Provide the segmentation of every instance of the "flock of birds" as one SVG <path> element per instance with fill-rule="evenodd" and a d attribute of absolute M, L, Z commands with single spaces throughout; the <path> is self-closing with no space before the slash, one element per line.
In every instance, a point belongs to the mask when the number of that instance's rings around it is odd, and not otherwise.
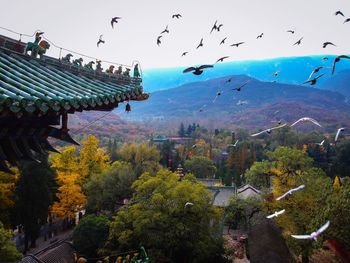
<path fill-rule="evenodd" d="M 317 237 L 329 227 L 331 221 L 328 221 L 313 233 L 304 235 L 290 235 L 294 238 L 299 239 L 311 239 L 317 241 Z M 326 73 L 322 73 L 316 76 L 321 70 L 325 68 L 323 65 L 314 69 L 309 76 L 309 78 L 304 82 L 302 84 L 316 85 L 317 81 Z M 183 73 L 191 73 L 195 75 L 201 75 L 205 69 L 212 68 L 215 66 L 211 64 L 205 64 L 203 65 L 189 67 L 183 70 Z M 265 133 L 270 134 L 273 130 L 280 129 L 287 126 L 287 123 L 282 124 L 279 120 L 278 126 L 272 127 L 251 135 L 253 137 L 258 136 Z M 309 117 L 303 117 L 291 124 L 290 127 L 293 127 L 303 122 L 310 122 L 320 127 L 322 127 L 320 123 L 314 119 Z M 292 194 L 305 188 L 305 184 L 292 189 L 275 199 L 278 201 Z M 332 76 L 335 71 L 336 64 L 343 59 L 350 59 L 350 57 L 346 55 L 340 55 L 335 58 L 332 65 Z M 169 27 L 167 25 L 157 38 L 157 45 L 160 46 L 162 42 L 161 41 L 164 34 L 169 34 Z M 219 32 L 223 26 L 223 24 L 219 24 L 216 20 L 210 31 L 210 35 L 215 31 Z M 229 90 L 239 92 L 250 82 L 248 81 L 236 87 Z M 285 213 L 285 208 L 266 217 L 269 219 L 273 218 Z M 334 139 L 335 144 L 337 142 L 340 134 L 346 128 L 339 128 Z M 337 46 L 328 40 L 322 44 L 323 49 L 329 46 Z M 292 46 L 298 46 L 302 44 L 304 37 L 300 37 Z M 196 47 L 196 49 L 203 48 L 205 39 L 201 38 L 199 43 Z M 246 43 L 242 41 L 229 45 L 237 48 Z M 230 56 L 225 56 L 218 59 L 214 64 L 222 62 Z M 212 103 L 214 103 L 223 92 L 222 91 L 218 91 Z M 224 45 L 228 37 L 224 37 L 219 43 L 219 45 Z M 345 16 L 340 10 L 334 13 L 335 16 Z M 228 147 L 236 147 L 239 141 L 238 139 L 234 144 L 229 144 Z M 171 17 L 178 19 L 182 17 L 181 14 L 176 14 Z M 264 33 L 263 32 L 257 36 L 256 39 L 260 39 L 264 37 Z M 287 30 L 286 33 L 295 34 L 295 30 Z M 279 69 L 272 74 L 277 77 L 280 71 Z M 185 207 L 189 206 L 193 206 L 193 203 L 186 202 Z M 207 105 L 203 105 L 199 110 L 201 113 Z M 185 56 L 190 52 L 186 51 L 181 54 L 181 56 Z M 321 143 L 315 143 L 321 146 L 325 143 L 324 139 Z M 350 22 L 350 18 L 346 18 L 344 23 Z M 231 82 L 232 78 L 230 78 L 225 82 L 227 83 Z M 328 60 L 328 58 L 324 56 L 323 61 Z M 193 145 L 192 148 L 196 148 L 197 145 Z M 240 101 L 240 106 L 244 103 Z"/>
<path fill-rule="evenodd" d="M 330 221 L 328 221 L 323 225 L 318 229 L 318 230 L 311 233 L 312 234 L 300 235 L 290 235 L 294 238 L 299 239 L 311 239 L 317 241 L 317 237 L 323 232 L 330 226 Z M 291 195 L 295 192 L 296 192 L 305 188 L 305 185 L 301 185 L 299 186 L 291 189 L 285 193 L 283 195 L 276 198 L 276 201 L 278 201 Z M 270 215 L 266 216 L 267 219 L 271 219 L 275 217 L 277 217 L 285 213 L 285 209 L 280 210 Z"/>

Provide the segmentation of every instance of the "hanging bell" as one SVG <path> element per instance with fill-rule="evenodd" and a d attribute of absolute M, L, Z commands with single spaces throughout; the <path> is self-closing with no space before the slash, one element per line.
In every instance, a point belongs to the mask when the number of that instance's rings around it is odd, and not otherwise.
<path fill-rule="evenodd" d="M 125 109 L 126 112 L 130 112 L 131 111 L 131 107 L 129 103 L 127 103 Z"/>

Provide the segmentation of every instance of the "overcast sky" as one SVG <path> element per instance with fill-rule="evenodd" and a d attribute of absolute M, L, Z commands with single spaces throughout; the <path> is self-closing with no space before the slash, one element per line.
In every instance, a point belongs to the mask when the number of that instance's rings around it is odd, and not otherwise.
<path fill-rule="evenodd" d="M 31 35 L 37 29 L 44 31 L 46 37 L 57 45 L 101 59 L 131 65 L 134 60 L 140 61 L 143 69 L 176 66 L 187 66 L 205 63 L 214 63 L 220 56 L 230 56 L 229 60 L 257 59 L 301 55 L 324 54 L 350 54 L 350 22 L 343 25 L 344 19 L 350 17 L 350 0 L 184 0 L 99 0 L 30 0 L 0 0 L 1 7 L 0 26 Z M 156 38 L 168 24 L 170 34 L 164 34 L 160 48 L 156 43 Z M 223 24 L 222 31 L 208 34 L 215 20 Z M 113 30 L 109 20 L 114 16 L 123 17 Z M 106 43 L 97 48 L 96 43 L 101 33 Z M 329 46 L 323 50 L 322 43 L 326 41 L 332 41 L 337 47 Z M 52 46 L 48 54 L 57 57 L 60 52 Z M 237 48 L 228 45 L 241 41 L 247 43 Z M 292 46 L 300 37 L 304 37 L 301 46 Z M 204 38 L 204 47 L 195 50 L 201 38 Z M 345 18 L 333 15 L 339 9 L 345 14 Z M 181 13 L 182 19 L 172 19 L 171 15 Z M 0 33 L 12 37 L 18 37 L 1 29 Z M 220 41 L 227 36 L 226 44 L 219 46 Z M 289 28 L 296 31 L 294 35 L 286 32 Z M 189 51 L 188 56 L 180 57 L 183 51 Z M 257 40 L 256 36 L 264 32 L 263 38 Z M 32 39 L 22 38 L 27 41 Z"/>

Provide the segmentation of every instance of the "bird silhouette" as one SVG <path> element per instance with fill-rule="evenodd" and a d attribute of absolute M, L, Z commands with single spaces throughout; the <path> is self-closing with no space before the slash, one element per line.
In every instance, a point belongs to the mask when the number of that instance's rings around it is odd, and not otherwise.
<path fill-rule="evenodd" d="M 350 18 L 348 18 L 344 21 L 343 25 L 344 24 L 348 22 L 350 22 Z"/>
<path fill-rule="evenodd" d="M 217 30 L 217 20 L 216 20 L 210 32 L 210 34 L 215 30 Z"/>
<path fill-rule="evenodd" d="M 337 46 L 331 42 L 324 42 L 323 44 L 323 48 L 325 48 L 329 45 Z"/>
<path fill-rule="evenodd" d="M 195 48 L 198 49 L 199 47 L 203 47 L 203 38 L 201 39 L 199 45 Z"/>
<path fill-rule="evenodd" d="M 203 105 L 199 110 L 199 112 L 203 112 L 204 108 L 208 105 Z"/>
<path fill-rule="evenodd" d="M 189 207 L 187 206 L 192 206 L 195 205 L 191 202 L 186 202 L 184 206 L 184 208 Z"/>
<path fill-rule="evenodd" d="M 295 192 L 305 188 L 305 185 L 301 185 L 299 186 L 291 189 L 285 193 L 283 195 L 276 198 L 276 201 L 278 201 L 288 196 L 289 195 L 293 194 Z"/>
<path fill-rule="evenodd" d="M 232 44 L 229 46 L 234 46 L 239 47 L 241 45 L 245 43 L 246 42 L 240 42 Z"/>
<path fill-rule="evenodd" d="M 172 15 L 172 18 L 177 18 L 178 19 L 183 16 L 180 15 L 182 14 L 176 14 Z"/>
<path fill-rule="evenodd" d="M 334 13 L 335 16 L 340 15 L 344 17 L 344 14 L 339 10 Z"/>
<path fill-rule="evenodd" d="M 215 99 L 214 97 L 213 103 L 215 103 L 215 102 L 219 96 L 222 96 L 220 95 L 224 92 L 220 91 L 218 91 L 216 94 Z"/>
<path fill-rule="evenodd" d="M 303 40 L 303 37 L 301 38 L 296 42 L 292 45 L 300 45 L 302 40 Z"/>
<path fill-rule="evenodd" d="M 255 38 L 258 39 L 263 37 L 264 33 L 262 33 Z"/>
<path fill-rule="evenodd" d="M 294 238 L 299 239 L 312 239 L 316 241 L 317 241 L 317 237 L 329 227 L 330 223 L 330 221 L 327 221 L 326 223 L 315 232 L 313 232 L 309 235 L 290 235 Z"/>
<path fill-rule="evenodd" d="M 323 145 L 325 141 L 326 140 L 323 140 L 319 143 L 315 143 L 316 145 L 323 146 Z"/>
<path fill-rule="evenodd" d="M 221 40 L 220 44 L 218 45 L 220 45 L 224 44 L 226 39 L 228 38 L 226 37 L 222 40 Z"/>
<path fill-rule="evenodd" d="M 284 125 L 280 125 L 272 128 L 267 129 L 257 133 L 250 135 L 253 137 L 257 136 L 261 134 L 266 133 L 270 134 L 272 131 L 273 130 L 282 128 L 286 126 L 286 124 L 282 124 Z"/>
<path fill-rule="evenodd" d="M 328 59 L 328 57 L 323 57 L 323 59 L 321 60 L 327 61 Z"/>
<path fill-rule="evenodd" d="M 223 60 L 229 58 L 229 56 L 225 56 L 220 58 L 214 63 L 223 62 Z"/>
<path fill-rule="evenodd" d="M 100 35 L 99 39 L 97 43 L 97 46 L 98 48 L 101 43 L 104 44 L 105 42 L 106 41 L 102 40 L 103 35 Z"/>
<path fill-rule="evenodd" d="M 325 67 L 321 66 L 316 68 L 311 72 L 311 73 L 308 79 L 309 80 L 310 80 L 312 76 L 316 73 L 317 73 L 322 69 Z"/>
<path fill-rule="evenodd" d="M 280 70 L 276 70 L 273 74 L 276 78 L 280 72 Z"/>
<path fill-rule="evenodd" d="M 310 79 L 304 82 L 303 84 L 307 84 L 310 83 L 310 85 L 315 85 L 317 83 L 317 79 L 318 79 L 324 75 L 324 73 L 323 73 L 318 76 L 312 79 Z"/>
<path fill-rule="evenodd" d="M 231 90 L 235 90 L 239 92 L 240 91 L 242 91 L 240 90 L 250 82 L 248 81 L 246 81 L 246 82 L 236 88 L 231 89 Z"/>
<path fill-rule="evenodd" d="M 189 52 L 183 52 L 181 56 L 186 56 L 188 53 Z"/>
<path fill-rule="evenodd" d="M 114 28 L 114 23 L 118 23 L 118 19 L 121 19 L 121 17 L 114 17 L 112 18 L 110 23 L 111 23 L 112 28 Z"/>
<path fill-rule="evenodd" d="M 166 28 L 159 34 L 168 33 L 169 33 L 168 26 L 167 24 Z"/>
<path fill-rule="evenodd" d="M 190 67 L 184 70 L 183 73 L 187 73 L 193 71 L 192 73 L 195 75 L 201 75 L 203 73 L 203 69 L 208 68 L 213 68 L 213 65 L 202 65 L 198 67 Z"/>
<path fill-rule="evenodd" d="M 288 33 L 294 34 L 296 32 L 293 30 L 287 30 Z"/>
<path fill-rule="evenodd" d="M 162 36 L 158 36 L 157 41 L 157 45 L 159 46 L 161 44 L 161 40 L 159 40 L 163 37 Z"/>
<path fill-rule="evenodd" d="M 338 56 L 334 59 L 332 69 L 332 75 L 334 74 L 336 63 L 337 63 L 342 59 L 350 59 L 350 57 L 345 55 L 342 55 Z"/>

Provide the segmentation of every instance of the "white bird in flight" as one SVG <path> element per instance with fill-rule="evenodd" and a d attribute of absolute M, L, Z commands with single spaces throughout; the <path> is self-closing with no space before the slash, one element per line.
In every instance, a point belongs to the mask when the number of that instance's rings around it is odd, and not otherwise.
<path fill-rule="evenodd" d="M 342 127 L 343 128 L 339 128 L 337 131 L 335 138 L 335 141 L 336 143 L 340 134 L 340 132 L 342 132 L 346 129 Z"/>
<path fill-rule="evenodd" d="M 329 227 L 330 223 L 330 221 L 327 221 L 324 225 L 315 232 L 313 232 L 309 235 L 290 235 L 293 237 L 297 239 L 312 239 L 316 241 L 317 241 L 317 237 Z"/>
<path fill-rule="evenodd" d="M 269 219 L 270 219 L 274 217 L 277 217 L 285 212 L 285 209 L 282 210 L 278 211 L 277 211 L 274 213 L 268 216 L 265 217 Z"/>
<path fill-rule="evenodd" d="M 227 147 L 236 147 L 239 141 L 240 140 L 235 140 L 237 141 L 233 144 L 228 144 Z"/>
<path fill-rule="evenodd" d="M 318 143 L 316 143 L 317 145 L 322 146 L 323 146 L 323 145 L 325 141 L 324 139 L 322 142 Z"/>
<path fill-rule="evenodd" d="M 250 135 L 254 137 L 257 136 L 266 132 L 266 133 L 270 134 L 272 130 L 278 129 L 283 127 L 287 125 L 285 124 L 284 124 L 271 128 L 264 130 L 258 133 L 257 133 Z"/>
<path fill-rule="evenodd" d="M 309 121 L 316 125 L 320 127 L 322 127 L 316 120 L 309 117 L 305 117 L 301 118 L 295 122 L 291 125 L 290 126 L 292 127 L 299 123 L 300 122 Z"/>
<path fill-rule="evenodd" d="M 281 200 L 281 199 L 286 197 L 287 196 L 292 194 L 293 192 L 298 191 L 306 187 L 304 186 L 306 185 L 301 185 L 297 187 L 292 189 L 291 189 L 285 193 L 283 195 L 276 198 L 277 201 Z"/>
<path fill-rule="evenodd" d="M 194 204 L 190 202 L 186 202 L 184 206 L 185 209 L 187 206 L 193 206 Z"/>

